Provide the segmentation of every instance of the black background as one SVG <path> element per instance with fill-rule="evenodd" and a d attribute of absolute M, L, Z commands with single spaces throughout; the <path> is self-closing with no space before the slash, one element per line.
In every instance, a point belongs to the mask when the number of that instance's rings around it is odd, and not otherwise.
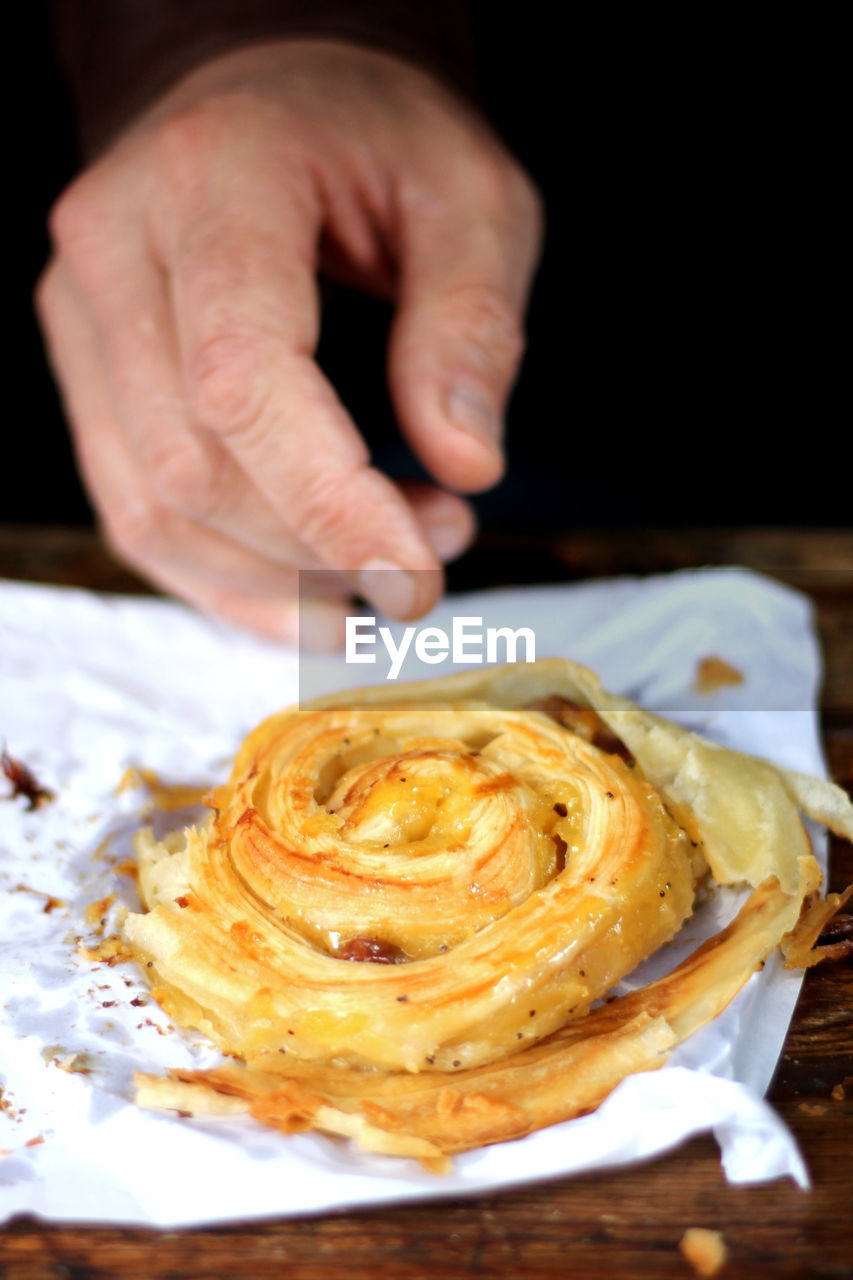
<path fill-rule="evenodd" d="M 622 14 L 602 18 L 595 28 L 568 17 L 560 29 L 534 4 L 522 25 L 516 11 L 484 5 L 479 8 L 480 94 L 489 114 L 546 195 L 549 235 L 530 310 L 528 356 L 509 412 L 509 479 L 476 502 L 485 528 L 509 529 L 716 524 L 849 524 L 848 410 L 832 391 L 843 338 L 835 323 L 831 281 L 836 269 L 835 178 L 815 137 L 813 86 L 759 34 L 704 28 L 653 30 Z M 1 520 L 61 523 L 91 520 L 31 312 L 31 289 L 47 253 L 44 213 L 75 169 L 73 123 L 38 6 L 30 8 L 20 43 L 25 85 L 9 140 L 12 220 L 9 263 L 13 356 L 7 367 L 7 418 Z M 388 314 L 384 305 L 338 290 L 329 295 L 319 357 L 373 447 L 377 461 L 393 474 L 413 474 L 418 469 L 399 443 L 384 388 L 383 363 Z"/>

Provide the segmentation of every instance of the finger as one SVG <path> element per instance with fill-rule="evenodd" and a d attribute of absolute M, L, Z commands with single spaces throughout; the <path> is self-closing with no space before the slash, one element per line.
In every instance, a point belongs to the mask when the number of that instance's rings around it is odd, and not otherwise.
<path fill-rule="evenodd" d="M 66 410 L 73 430 L 79 463 L 109 540 L 121 556 L 156 583 L 206 612 L 291 644 L 300 641 L 312 648 L 339 647 L 343 640 L 347 585 L 342 578 L 335 598 L 297 603 L 298 572 L 255 554 L 219 534 L 162 507 L 151 489 L 115 412 L 95 339 L 95 329 L 66 271 L 54 266 L 46 273 L 39 290 L 39 308 L 52 363 L 63 391 Z M 324 586 L 333 587 L 327 574 Z"/>
<path fill-rule="evenodd" d="M 476 517 L 469 503 L 457 496 L 427 484 L 418 482 L 401 482 L 399 486 L 407 501 L 414 511 L 437 557 L 444 563 L 454 560 L 468 548 L 474 539 L 477 529 Z"/>
<path fill-rule="evenodd" d="M 146 245 L 145 231 L 132 209 L 123 211 L 124 224 L 111 226 L 99 243 L 80 246 L 75 235 L 61 236 L 75 283 L 94 325 L 94 338 L 113 407 L 159 504 L 197 524 L 204 524 L 262 556 L 290 567 L 319 567 L 323 562 L 289 528 L 288 521 L 265 500 L 219 439 L 190 420 L 165 275 Z"/>
<path fill-rule="evenodd" d="M 198 225 L 175 249 L 170 265 L 180 357 L 192 421 L 221 441 L 270 506 L 288 522 L 289 528 L 331 568 L 351 572 L 353 582 L 375 605 L 397 618 L 417 618 L 433 604 L 442 587 L 438 561 L 415 514 L 393 483 L 370 466 L 365 443 L 312 358 L 317 334 L 317 301 L 309 236 L 317 231 L 305 225 L 304 210 L 277 190 L 273 226 L 246 225 L 246 211 L 219 207 L 203 228 Z"/>
<path fill-rule="evenodd" d="M 310 598 L 301 587 L 298 571 L 293 570 L 289 595 L 280 592 L 273 596 L 240 588 L 231 581 L 200 578 L 195 564 L 189 567 L 170 564 L 162 577 L 162 586 L 207 615 L 230 622 L 273 640 L 311 652 L 336 652 L 343 648 L 346 634 L 346 617 L 352 606 L 348 599 Z"/>
<path fill-rule="evenodd" d="M 538 203 L 530 185 L 516 170 L 478 156 L 475 161 L 450 166 L 446 172 L 431 174 L 431 190 L 421 176 L 417 186 L 401 194 L 400 296 L 389 351 L 389 381 L 401 427 L 422 462 L 439 483 L 468 492 L 488 488 L 500 478 L 503 468 L 502 442 L 504 410 L 523 352 L 523 315 L 541 238 Z"/>

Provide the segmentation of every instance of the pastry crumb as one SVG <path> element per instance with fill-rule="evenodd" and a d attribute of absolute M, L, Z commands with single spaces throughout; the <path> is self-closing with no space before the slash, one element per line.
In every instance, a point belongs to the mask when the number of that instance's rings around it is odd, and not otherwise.
<path fill-rule="evenodd" d="M 138 767 L 128 767 L 118 782 L 116 789 L 116 795 L 128 789 L 144 787 L 148 792 L 154 807 L 164 812 L 173 812 L 201 804 L 209 790 L 207 785 L 179 783 L 163 783 L 154 770 Z"/>
<path fill-rule="evenodd" d="M 717 655 L 709 655 L 697 661 L 694 677 L 693 688 L 696 693 L 703 694 L 709 694 L 722 687 L 739 685 L 745 680 L 742 672 Z"/>
<path fill-rule="evenodd" d="M 680 1252 L 698 1276 L 711 1277 L 717 1274 L 725 1264 L 727 1252 L 723 1236 L 719 1231 L 696 1227 L 691 1227 L 686 1230 L 679 1244 Z"/>
<path fill-rule="evenodd" d="M 81 943 L 77 948 L 77 954 L 84 960 L 97 963 L 105 963 L 110 966 L 122 960 L 133 958 L 133 954 L 118 935 L 110 935 L 91 948 Z"/>
<path fill-rule="evenodd" d="M 115 900 L 115 893 L 110 893 L 105 896 L 87 905 L 85 909 L 84 916 L 86 923 L 93 926 L 98 925 L 103 926 L 104 918 Z"/>

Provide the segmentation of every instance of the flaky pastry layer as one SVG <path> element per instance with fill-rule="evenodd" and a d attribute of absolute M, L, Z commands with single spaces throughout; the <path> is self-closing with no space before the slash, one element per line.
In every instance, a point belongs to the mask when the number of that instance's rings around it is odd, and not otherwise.
<path fill-rule="evenodd" d="M 603 690 L 595 674 L 567 661 L 549 660 L 324 698 L 271 717 L 250 734 L 238 753 L 229 782 L 211 794 L 211 823 L 160 845 L 147 835 L 139 840 L 140 886 L 147 913 L 127 917 L 124 934 L 171 1018 L 203 1031 L 242 1065 L 139 1079 L 139 1102 L 190 1111 L 243 1110 L 286 1131 L 313 1128 L 354 1138 L 371 1150 L 414 1156 L 438 1168 L 450 1153 L 516 1136 L 594 1108 L 627 1073 L 659 1066 L 678 1042 L 720 1012 L 767 954 L 794 928 L 821 879 L 798 808 L 853 836 L 853 807 L 840 789 L 714 745 Z M 593 1008 L 602 995 L 676 934 L 692 910 L 696 880 L 707 868 L 717 884 L 749 884 L 755 890 L 735 922 L 660 983 Z"/>

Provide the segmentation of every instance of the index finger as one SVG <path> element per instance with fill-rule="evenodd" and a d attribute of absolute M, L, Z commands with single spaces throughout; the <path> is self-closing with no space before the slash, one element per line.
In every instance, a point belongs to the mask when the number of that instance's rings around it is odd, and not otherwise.
<path fill-rule="evenodd" d="M 174 245 L 169 264 L 179 356 L 190 414 L 197 425 L 222 441 L 252 484 L 282 516 L 283 522 L 331 568 L 350 572 L 356 586 L 379 607 L 399 618 L 418 617 L 432 605 L 441 586 L 440 566 L 413 511 L 390 480 L 369 465 L 368 449 L 346 410 L 312 358 L 318 335 L 319 307 L 315 278 L 315 248 L 319 227 L 319 211 L 278 188 L 266 202 L 257 190 L 252 208 L 226 201 L 202 212 Z"/>

